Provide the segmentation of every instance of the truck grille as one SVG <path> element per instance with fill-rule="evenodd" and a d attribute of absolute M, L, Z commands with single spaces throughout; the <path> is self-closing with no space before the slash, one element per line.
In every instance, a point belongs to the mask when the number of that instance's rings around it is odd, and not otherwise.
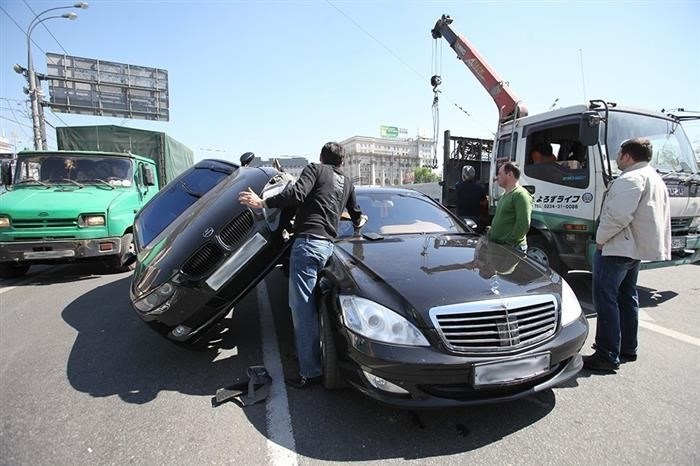
<path fill-rule="evenodd" d="M 192 276 L 201 276 L 212 270 L 215 265 L 220 261 L 223 256 L 221 249 L 213 243 L 207 243 L 201 247 L 187 260 L 182 268 L 183 273 Z"/>
<path fill-rule="evenodd" d="M 231 249 L 242 240 L 248 237 L 254 223 L 254 218 L 252 212 L 248 209 L 247 209 L 224 227 L 220 232 L 219 237 L 222 243 Z"/>
<path fill-rule="evenodd" d="M 556 298 L 551 295 L 538 295 L 498 299 L 436 307 L 430 310 L 431 320 L 448 348 L 456 352 L 471 353 L 480 353 L 484 352 L 497 353 L 530 347 L 554 335 L 558 321 L 558 308 Z"/>
<path fill-rule="evenodd" d="M 39 219 L 12 219 L 12 228 L 19 229 L 45 228 L 66 227 L 70 227 L 74 228 L 77 227 L 77 220 L 74 218 L 43 218 Z"/>
<path fill-rule="evenodd" d="M 686 218 L 671 218 L 671 227 L 672 231 L 680 231 L 688 229 L 692 220 L 691 216 Z"/>

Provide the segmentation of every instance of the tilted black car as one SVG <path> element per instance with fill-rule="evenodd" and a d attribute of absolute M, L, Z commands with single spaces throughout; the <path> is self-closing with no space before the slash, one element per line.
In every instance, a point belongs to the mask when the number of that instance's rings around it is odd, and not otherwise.
<path fill-rule="evenodd" d="M 384 403 L 405 407 L 438 407 L 510 400 L 552 387 L 573 377 L 583 366 L 579 352 L 588 334 L 588 325 L 573 291 L 556 273 L 510 248 L 493 243 L 472 233 L 448 211 L 423 194 L 411 190 L 374 187 L 356 187 L 357 200 L 369 221 L 358 234 L 349 222 L 342 222 L 334 252 L 318 283 L 325 387 L 335 388 L 347 382 L 365 394 Z M 288 245 L 286 229 L 289 212 L 249 209 L 237 202 L 238 193 L 249 186 L 263 197 L 284 187 L 290 181 L 272 169 L 239 167 L 222 162 L 202 161 L 156 196 L 137 217 L 135 230 L 138 264 L 131 286 L 132 301 L 139 315 L 174 340 L 196 339 L 279 262 Z"/>
<path fill-rule="evenodd" d="M 139 317 L 168 338 L 179 342 L 194 341 L 228 312 L 234 304 L 259 282 L 277 262 L 286 249 L 284 234 L 289 216 L 277 209 L 250 210 L 238 202 L 238 193 L 250 187 L 257 192 L 275 193 L 284 188 L 291 178 L 271 168 L 240 167 L 225 161 L 205 160 L 198 163 L 167 185 L 139 212 L 134 223 L 134 234 L 137 262 L 130 289 L 131 302 Z"/>

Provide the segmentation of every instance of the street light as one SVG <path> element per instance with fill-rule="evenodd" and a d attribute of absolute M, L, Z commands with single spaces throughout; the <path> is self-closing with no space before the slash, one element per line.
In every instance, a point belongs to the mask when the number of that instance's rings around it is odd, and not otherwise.
<path fill-rule="evenodd" d="M 48 20 L 58 18 L 63 18 L 73 20 L 77 18 L 77 14 L 73 12 L 41 18 L 41 15 L 55 10 L 71 8 L 88 9 L 88 4 L 84 2 L 79 2 L 70 6 L 56 7 L 45 10 L 37 14 L 30 23 L 26 31 L 27 41 L 27 64 L 26 75 L 29 86 L 29 93 L 31 106 L 34 140 L 34 146 L 36 150 L 47 150 L 46 134 L 42 103 L 39 96 L 40 89 L 37 85 L 36 74 L 33 65 L 31 50 L 31 35 L 35 27 L 41 23 Z M 15 71 L 20 72 L 24 71 L 21 66 L 15 64 Z"/>

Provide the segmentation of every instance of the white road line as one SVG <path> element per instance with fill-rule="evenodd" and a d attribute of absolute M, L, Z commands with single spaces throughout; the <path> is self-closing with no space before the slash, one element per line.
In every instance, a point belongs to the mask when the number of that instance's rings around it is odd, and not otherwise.
<path fill-rule="evenodd" d="M 660 326 L 644 320 L 639 320 L 639 326 L 652 331 L 665 335 L 683 342 L 691 344 L 700 347 L 700 339 Z"/>
<path fill-rule="evenodd" d="M 0 294 L 2 294 L 6 292 L 10 291 L 18 287 L 16 286 L 13 286 L 9 287 L 4 287 L 0 289 Z"/>
<path fill-rule="evenodd" d="M 267 442 L 268 456 L 272 465 L 287 466 L 296 466 L 298 462 L 288 403 L 286 388 L 284 382 L 284 375 L 276 335 L 275 326 L 265 280 L 257 285 L 257 298 L 260 311 L 261 332 L 263 347 L 263 358 L 264 364 L 273 381 L 266 405 L 266 416 L 268 437 Z"/>

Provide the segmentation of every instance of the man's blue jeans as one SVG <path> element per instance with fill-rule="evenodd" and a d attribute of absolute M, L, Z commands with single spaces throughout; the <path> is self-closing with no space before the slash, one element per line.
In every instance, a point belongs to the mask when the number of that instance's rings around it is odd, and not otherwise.
<path fill-rule="evenodd" d="M 619 363 L 619 353 L 636 354 L 638 343 L 637 337 L 639 305 L 636 284 L 641 261 L 625 257 L 613 256 L 604 256 L 599 249 L 594 256 L 593 281 L 593 300 L 597 315 L 596 338 L 595 336 L 596 351 L 602 356 L 612 362 Z"/>
<path fill-rule="evenodd" d="M 292 314 L 300 375 L 308 378 L 320 376 L 322 372 L 320 350 L 319 317 L 314 291 L 317 283 L 318 273 L 326 264 L 333 251 L 333 242 L 326 240 L 303 236 L 295 238 L 290 255 L 289 304 Z"/>

